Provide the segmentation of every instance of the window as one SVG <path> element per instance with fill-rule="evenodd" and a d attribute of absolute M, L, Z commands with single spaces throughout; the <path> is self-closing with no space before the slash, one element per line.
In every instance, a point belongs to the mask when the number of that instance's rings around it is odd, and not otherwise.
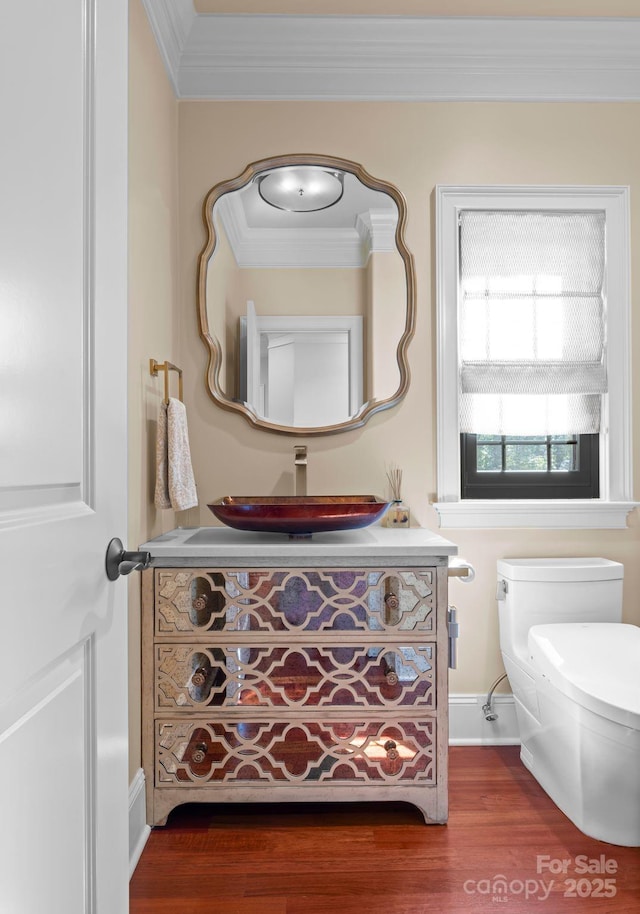
<path fill-rule="evenodd" d="M 437 188 L 438 322 L 438 510 L 442 526 L 625 526 L 630 494 L 628 192 L 622 188 L 441 188 Z"/>
<path fill-rule="evenodd" d="M 563 435 L 529 436 L 479 435 L 468 433 L 461 436 L 461 498 L 503 499 L 550 498 L 597 498 L 599 493 L 599 434 L 569 436 Z"/>
<path fill-rule="evenodd" d="M 585 477 L 588 456 L 598 449 L 602 394 L 606 392 L 604 314 L 605 220 L 603 211 L 466 210 L 459 212 L 459 329 L 461 461 L 461 498 L 581 498 L 598 496 L 597 460 L 588 462 L 593 474 Z M 579 434 L 590 434 L 590 446 L 552 444 L 553 437 L 576 439 Z M 561 453 L 567 456 L 571 447 L 572 461 L 555 460 Z M 500 448 L 490 440 L 495 436 L 505 441 Z M 476 453 L 478 439 L 482 443 L 480 454 Z"/>

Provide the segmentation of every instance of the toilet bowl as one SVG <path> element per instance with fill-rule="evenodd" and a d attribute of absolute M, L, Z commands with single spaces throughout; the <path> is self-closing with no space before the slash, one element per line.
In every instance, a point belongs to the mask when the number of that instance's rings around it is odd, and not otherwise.
<path fill-rule="evenodd" d="M 513 692 L 520 734 L 522 761 L 561 810 L 588 836 L 617 845 L 640 846 L 640 627 L 621 623 L 623 567 L 619 563 L 598 559 L 515 559 L 498 561 L 498 597 L 501 651 Z"/>

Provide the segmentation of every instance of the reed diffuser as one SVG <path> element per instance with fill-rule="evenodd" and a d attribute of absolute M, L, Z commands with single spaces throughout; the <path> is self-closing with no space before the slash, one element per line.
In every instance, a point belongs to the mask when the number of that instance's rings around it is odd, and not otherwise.
<path fill-rule="evenodd" d="M 387 527 L 398 528 L 408 528 L 410 525 L 410 513 L 409 509 L 402 501 L 402 469 L 394 465 L 386 473 L 391 496 L 391 504 L 383 519 L 383 525 Z"/>

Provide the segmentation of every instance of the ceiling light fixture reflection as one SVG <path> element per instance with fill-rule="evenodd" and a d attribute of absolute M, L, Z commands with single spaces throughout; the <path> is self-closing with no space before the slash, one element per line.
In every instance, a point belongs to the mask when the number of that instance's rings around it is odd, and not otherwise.
<path fill-rule="evenodd" d="M 280 210 L 297 213 L 316 212 L 333 206 L 342 198 L 344 190 L 344 174 L 337 171 L 329 171 L 315 167 L 300 166 L 300 167 L 277 169 L 258 178 L 258 191 L 262 199 L 268 204 Z"/>

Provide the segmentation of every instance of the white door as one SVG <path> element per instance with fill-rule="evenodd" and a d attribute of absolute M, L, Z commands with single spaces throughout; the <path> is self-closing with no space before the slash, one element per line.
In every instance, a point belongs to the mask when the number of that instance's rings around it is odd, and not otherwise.
<path fill-rule="evenodd" d="M 123 914 L 127 909 L 127 704 L 126 579 L 109 583 L 103 567 L 108 539 L 126 535 L 126 224 L 127 0 L 7 0 L 0 15 L 0 831 L 0 913 L 7 914 Z"/>

